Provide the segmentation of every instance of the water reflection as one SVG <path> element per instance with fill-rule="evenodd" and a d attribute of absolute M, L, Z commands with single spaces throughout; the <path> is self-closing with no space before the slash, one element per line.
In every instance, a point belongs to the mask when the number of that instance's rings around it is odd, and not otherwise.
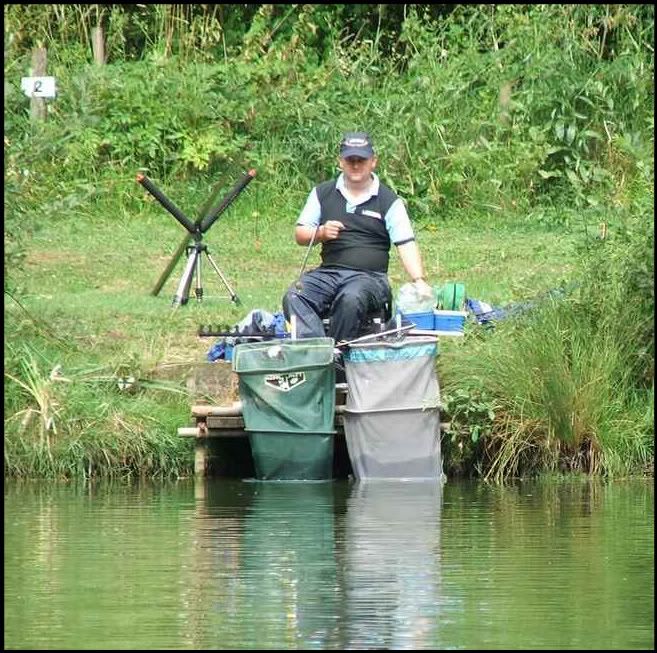
<path fill-rule="evenodd" d="M 442 498 L 441 484 L 433 482 L 371 481 L 354 484 L 347 501 L 344 528 L 344 538 L 340 545 L 345 607 L 344 648 L 426 648 L 434 641 L 440 595 L 440 518 Z"/>
<path fill-rule="evenodd" d="M 459 641 L 474 649 L 491 649 L 505 641 L 509 649 L 579 649 L 642 648 L 653 641 L 653 583 L 654 557 L 652 548 L 645 545 L 652 537 L 654 521 L 653 490 L 650 483 L 604 483 L 597 480 L 584 479 L 558 482 L 525 481 L 501 488 L 480 483 L 448 483 L 445 488 L 442 547 L 443 589 L 450 599 L 442 608 L 441 642 Z"/>
<path fill-rule="evenodd" d="M 244 561 L 242 571 L 245 581 L 254 590 L 245 595 L 242 609 L 248 629 L 258 629 L 258 646 L 325 648 L 335 639 L 337 593 L 334 524 L 333 484 L 329 482 L 305 483 L 266 483 L 258 483 L 252 506 L 244 518 Z"/>
<path fill-rule="evenodd" d="M 435 639 L 436 616 L 440 598 L 440 518 L 442 493 L 440 484 L 433 482 L 258 482 L 237 484 L 210 482 L 197 492 L 198 512 L 193 575 L 200 583 L 189 591 L 190 597 L 216 593 L 211 615 L 198 621 L 208 606 L 197 605 L 189 614 L 187 646 L 239 646 L 249 642 L 259 648 L 428 648 Z"/>
<path fill-rule="evenodd" d="M 307 483 L 246 482 L 214 478 L 207 481 L 125 485 L 11 484 L 5 486 L 5 644 L 7 648 L 91 649 L 378 648 L 555 649 L 654 648 L 654 490 L 652 482 L 521 483 L 504 487 L 450 481 L 442 488 L 434 483 L 386 481 Z"/>
<path fill-rule="evenodd" d="M 182 602 L 184 607 L 183 618 L 185 626 L 180 633 L 185 646 L 192 648 L 205 648 L 208 641 L 215 642 L 219 633 L 225 629 L 224 622 L 238 621 L 241 609 L 241 596 L 243 589 L 241 569 L 244 563 L 244 517 L 252 503 L 256 489 L 255 485 L 233 480 L 217 480 L 197 478 L 194 483 L 194 492 L 196 507 L 192 533 L 191 545 L 186 567 L 188 582 L 184 585 Z"/>
<path fill-rule="evenodd" d="M 195 647 L 243 647 L 249 642 L 260 648 L 330 648 L 336 643 L 337 603 L 339 596 L 336 581 L 334 486 L 332 482 L 231 482 L 211 480 L 196 487 L 197 509 L 197 527 L 195 575 L 199 584 L 193 595 L 207 598 L 208 592 L 215 596 L 210 613 L 205 616 L 188 644 Z M 199 607 L 197 614 L 207 613 L 208 604 Z"/>
<path fill-rule="evenodd" d="M 186 573 L 192 499 L 185 484 L 153 483 L 126 484 L 114 483 L 75 484 L 26 482 L 5 484 L 5 644 L 7 648 L 58 649 L 166 648 L 180 641 L 179 592 L 182 576 Z"/>

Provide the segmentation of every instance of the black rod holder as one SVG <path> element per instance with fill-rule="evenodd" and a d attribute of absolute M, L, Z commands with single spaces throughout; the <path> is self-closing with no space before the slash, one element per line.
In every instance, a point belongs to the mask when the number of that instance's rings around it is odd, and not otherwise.
<path fill-rule="evenodd" d="M 197 281 L 195 291 L 197 299 L 201 301 L 203 294 L 201 278 L 201 253 L 205 254 L 213 270 L 219 277 L 228 291 L 233 302 L 239 304 L 240 300 L 224 275 L 208 252 L 207 246 L 202 243 L 203 233 L 207 231 L 218 218 L 255 177 L 256 173 L 255 169 L 251 169 L 240 179 L 217 206 L 212 208 L 193 222 L 143 173 L 138 173 L 135 180 L 141 185 L 185 228 L 188 233 L 159 279 L 151 294 L 156 296 L 160 291 L 181 255 L 186 249 L 187 253 L 187 262 L 176 293 L 173 300 L 174 307 L 188 302 L 192 278 L 195 272 Z M 195 243 L 189 246 L 190 235 Z M 211 199 L 206 204 L 210 204 Z"/>
<path fill-rule="evenodd" d="M 227 194 L 218 206 L 210 211 L 201 221 L 198 227 L 201 233 L 205 233 L 219 217 L 254 178 L 256 174 L 255 169 L 251 169 L 241 178 Z"/>
<path fill-rule="evenodd" d="M 138 173 L 136 177 L 137 182 L 141 184 L 152 196 L 160 202 L 160 204 L 176 218 L 186 230 L 193 234 L 199 229 L 196 225 L 144 174 Z"/>

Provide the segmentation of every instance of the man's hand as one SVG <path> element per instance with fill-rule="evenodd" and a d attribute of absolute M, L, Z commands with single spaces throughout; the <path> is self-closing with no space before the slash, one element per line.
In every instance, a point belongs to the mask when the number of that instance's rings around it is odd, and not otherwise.
<path fill-rule="evenodd" d="M 433 288 L 423 279 L 418 279 L 413 282 L 419 296 L 423 298 L 428 298 L 434 296 Z"/>
<path fill-rule="evenodd" d="M 322 241 L 337 239 L 339 235 L 339 232 L 345 228 L 343 222 L 336 220 L 329 220 L 320 228 L 320 232 L 319 234 Z"/>

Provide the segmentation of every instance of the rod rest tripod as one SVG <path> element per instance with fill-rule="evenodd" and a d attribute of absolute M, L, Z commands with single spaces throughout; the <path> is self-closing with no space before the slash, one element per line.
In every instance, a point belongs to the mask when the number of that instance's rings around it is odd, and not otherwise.
<path fill-rule="evenodd" d="M 201 254 L 204 253 L 213 268 L 227 289 L 233 302 L 239 304 L 240 300 L 222 272 L 210 255 L 207 246 L 202 241 L 203 236 L 256 175 L 256 171 L 252 168 L 240 179 L 236 183 L 219 204 L 211 209 L 194 222 L 187 217 L 182 210 L 178 207 L 144 174 L 138 173 L 135 179 L 187 230 L 187 234 L 151 293 L 157 295 L 166 281 L 184 250 L 187 254 L 187 262 L 172 302 L 174 306 L 186 304 L 189 298 L 192 277 L 196 274 L 195 294 L 198 301 L 202 301 L 203 293 L 201 274 Z M 188 245 L 191 237 L 194 241 L 192 245 Z"/>

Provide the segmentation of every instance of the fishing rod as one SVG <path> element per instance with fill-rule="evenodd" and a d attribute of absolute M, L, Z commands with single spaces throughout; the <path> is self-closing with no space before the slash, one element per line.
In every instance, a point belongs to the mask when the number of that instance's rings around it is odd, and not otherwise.
<path fill-rule="evenodd" d="M 336 348 L 348 347 L 354 344 L 359 343 L 389 335 L 396 334 L 401 335 L 402 333 L 409 335 L 410 330 L 415 329 L 416 326 L 413 322 L 412 324 L 401 326 L 375 333 L 370 334 L 348 341 L 342 341 L 336 344 Z"/>
<path fill-rule="evenodd" d="M 314 228 L 311 238 L 309 242 L 303 262 L 299 273 L 298 278 L 295 284 L 295 288 L 300 291 L 302 287 L 301 279 L 305 269 L 308 259 L 311 250 L 315 240 L 316 235 L 320 226 L 319 222 Z"/>

